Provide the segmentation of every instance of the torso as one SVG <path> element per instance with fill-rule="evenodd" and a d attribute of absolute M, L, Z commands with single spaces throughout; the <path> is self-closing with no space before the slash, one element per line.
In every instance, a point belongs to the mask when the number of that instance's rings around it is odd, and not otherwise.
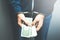
<path fill-rule="evenodd" d="M 53 0 L 34 0 L 34 11 L 36 11 L 42 13 L 51 13 L 53 11 L 53 7 L 55 2 L 55 0 L 51 1 Z M 23 5 L 22 10 L 25 11 L 31 11 L 32 5 L 32 0 L 27 0 L 23 0 L 22 5 Z M 26 1 L 26 3 L 24 2 Z"/>

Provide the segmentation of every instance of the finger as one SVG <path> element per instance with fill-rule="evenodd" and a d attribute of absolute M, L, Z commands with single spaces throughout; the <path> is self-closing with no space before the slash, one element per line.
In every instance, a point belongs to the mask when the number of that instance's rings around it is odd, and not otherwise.
<path fill-rule="evenodd" d="M 18 15 L 18 25 L 21 26 L 22 26 L 22 21 L 20 17 Z"/>
<path fill-rule="evenodd" d="M 32 23 L 32 26 L 34 26 L 36 22 L 34 20 Z"/>
<path fill-rule="evenodd" d="M 36 31 L 39 31 L 40 29 L 40 24 L 39 22 L 36 28 Z"/>
<path fill-rule="evenodd" d="M 40 19 L 36 29 L 38 32 L 40 30 L 43 24 L 43 19 L 41 17 Z"/>
<path fill-rule="evenodd" d="M 23 23 L 27 24 L 25 17 L 25 15 L 23 14 L 19 14 L 18 17 L 18 23 L 21 24 L 22 22 L 20 21 L 23 21 Z"/>
<path fill-rule="evenodd" d="M 22 15 L 21 18 L 21 19 L 25 24 L 30 26 L 30 24 L 26 19 L 25 15 L 20 14 Z"/>

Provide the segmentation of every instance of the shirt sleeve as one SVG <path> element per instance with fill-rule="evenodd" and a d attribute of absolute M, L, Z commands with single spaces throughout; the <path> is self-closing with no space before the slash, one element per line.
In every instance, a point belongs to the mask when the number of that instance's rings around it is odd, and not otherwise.
<path fill-rule="evenodd" d="M 9 0 L 11 5 L 16 13 L 21 12 L 21 5 L 20 1 L 22 0 Z"/>

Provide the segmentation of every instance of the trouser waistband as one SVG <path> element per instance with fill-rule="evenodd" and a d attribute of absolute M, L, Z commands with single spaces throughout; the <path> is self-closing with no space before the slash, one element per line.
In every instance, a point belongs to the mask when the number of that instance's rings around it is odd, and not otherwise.
<path fill-rule="evenodd" d="M 26 17 L 30 17 L 33 18 L 39 13 L 35 11 L 32 12 L 23 12 L 23 13 Z"/>

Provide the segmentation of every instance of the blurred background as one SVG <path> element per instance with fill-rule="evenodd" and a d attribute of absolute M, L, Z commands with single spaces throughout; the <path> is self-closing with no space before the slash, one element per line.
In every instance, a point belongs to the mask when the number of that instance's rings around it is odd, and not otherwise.
<path fill-rule="evenodd" d="M 0 40 L 16 40 L 15 36 L 14 32 L 15 34 L 15 30 L 13 21 L 11 20 L 12 18 L 12 14 L 11 16 L 12 12 L 9 11 L 8 2 L 5 0 L 0 0 Z M 52 14 L 52 18 L 50 23 L 49 32 L 48 30 L 47 40 L 60 40 L 60 1 L 58 0 L 56 0 L 55 5 L 54 3 L 54 8 Z M 15 19 L 14 17 L 13 19 Z M 54 0 L 52 0 L 52 1 L 53 1 Z"/>

